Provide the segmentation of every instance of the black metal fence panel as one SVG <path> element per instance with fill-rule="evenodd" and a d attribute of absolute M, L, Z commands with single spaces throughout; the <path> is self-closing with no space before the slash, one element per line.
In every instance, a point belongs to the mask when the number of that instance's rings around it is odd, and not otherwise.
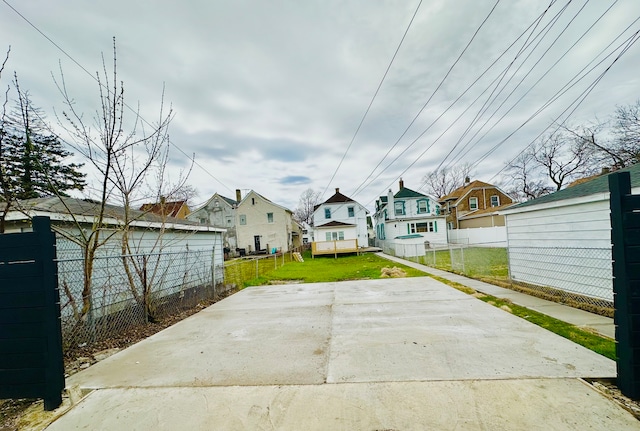
<path fill-rule="evenodd" d="M 46 410 L 52 410 L 58 407 L 62 401 L 61 393 L 64 388 L 64 369 L 63 364 L 59 297 L 55 259 L 55 235 L 51 232 L 49 218 L 36 216 L 33 220 L 33 232 L 25 233 L 0 235 L 0 398 L 44 398 L 44 406 Z"/>
<path fill-rule="evenodd" d="M 630 173 L 625 172 L 610 174 L 609 181 L 612 234 L 612 249 L 614 282 L 613 286 L 615 311 L 614 316 L 614 322 L 616 326 L 617 354 L 617 385 L 624 394 L 635 399 L 640 398 L 640 195 L 631 195 Z"/>

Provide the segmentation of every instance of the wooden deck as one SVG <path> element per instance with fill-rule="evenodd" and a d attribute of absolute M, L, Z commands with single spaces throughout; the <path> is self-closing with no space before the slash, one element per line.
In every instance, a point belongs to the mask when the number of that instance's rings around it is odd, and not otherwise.
<path fill-rule="evenodd" d="M 357 239 L 350 240 L 344 240 L 326 241 L 312 242 L 312 257 L 319 255 L 333 255 L 337 258 L 337 254 L 355 253 L 359 253 Z"/>

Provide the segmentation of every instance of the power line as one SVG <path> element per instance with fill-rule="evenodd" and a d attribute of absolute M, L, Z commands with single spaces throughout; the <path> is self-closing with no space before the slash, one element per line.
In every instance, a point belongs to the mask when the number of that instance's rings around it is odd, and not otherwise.
<path fill-rule="evenodd" d="M 618 2 L 616 0 L 588 28 L 547 70 L 533 85 L 529 86 L 527 90 L 481 137 L 472 144 L 474 139 L 494 117 L 496 114 L 540 63 L 560 38 L 568 29 L 571 24 L 583 10 L 588 3 L 588 1 L 579 9 L 569 22 L 555 38 L 533 65 L 514 87 L 511 91 L 493 111 L 482 125 L 469 139 L 467 143 L 462 147 L 458 153 L 445 167 L 445 169 L 456 163 L 464 157 L 476 145 L 512 111 L 553 69 L 596 25 L 611 9 Z M 439 170 L 446 160 L 461 143 L 465 136 L 477 122 L 482 115 L 484 115 L 491 105 L 496 101 L 498 96 L 504 91 L 513 78 L 523 66 L 543 40 L 544 35 L 517 69 L 500 91 L 486 107 L 481 114 L 477 115 L 473 122 L 469 125 L 463 134 L 435 170 Z M 550 26 L 545 35 L 551 30 Z"/>
<path fill-rule="evenodd" d="M 357 195 L 362 187 L 371 176 L 403 138 L 427 106 L 444 83 L 454 68 L 470 46 L 484 25 L 488 20 L 501 0 L 498 0 L 476 30 L 465 47 L 450 67 L 440 82 L 426 102 L 423 105 L 403 132 L 365 179 L 362 182 L 354 191 L 352 195 Z M 430 128 L 436 122 L 434 122 L 428 127 Z M 463 96 L 461 95 L 456 101 Z M 443 113 L 438 119 L 445 114 Z M 480 78 L 473 82 L 477 82 Z"/>
<path fill-rule="evenodd" d="M 42 31 L 25 16 L 15 8 L 6 0 L 2 0 L 3 2 L 42 36 L 54 46 L 89 76 L 101 86 L 109 91 L 109 90 L 105 85 L 101 83 L 99 79 L 90 72 L 54 41 Z M 181 149 L 180 147 L 169 140 L 169 144 L 175 148 L 190 160 L 204 172 L 228 190 L 233 192 L 233 190 L 213 175 L 207 169 Z M 144 124 L 152 127 L 154 126 L 138 113 L 138 112 L 125 102 L 123 102 L 123 105 L 132 112 L 140 117 Z"/>
<path fill-rule="evenodd" d="M 374 94 L 366 109 L 364 114 L 360 121 L 358 126 L 349 144 L 336 168 L 323 192 L 321 196 L 324 196 L 327 190 L 331 184 L 347 155 L 366 118 L 375 99 L 397 55 L 414 20 L 421 5 L 423 0 L 420 0 L 408 25 L 396 49 Z"/>

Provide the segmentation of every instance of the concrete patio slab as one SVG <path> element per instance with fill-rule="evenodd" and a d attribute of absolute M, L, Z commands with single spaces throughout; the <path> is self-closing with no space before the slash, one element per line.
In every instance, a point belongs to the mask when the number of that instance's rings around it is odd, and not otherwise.
<path fill-rule="evenodd" d="M 615 377 L 615 362 L 428 277 L 426 277 L 248 288 L 167 329 L 68 378 L 67 384 L 95 390 L 51 426 L 49 430 L 108 429 L 170 430 L 175 429 L 370 429 L 592 429 L 615 430 L 637 429 L 637 420 L 577 378 L 582 377 Z"/>
<path fill-rule="evenodd" d="M 105 389 L 94 391 L 85 400 L 48 428 L 49 431 L 94 430 L 262 430 L 304 431 L 325 430 L 520 430 L 524 431 L 537 430 L 610 430 L 622 431 L 638 429 L 639 422 L 620 407 L 604 397 L 600 396 L 584 383 L 576 379 L 538 379 L 528 380 L 453 381 L 429 382 L 394 382 L 291 386 L 160 388 Z"/>

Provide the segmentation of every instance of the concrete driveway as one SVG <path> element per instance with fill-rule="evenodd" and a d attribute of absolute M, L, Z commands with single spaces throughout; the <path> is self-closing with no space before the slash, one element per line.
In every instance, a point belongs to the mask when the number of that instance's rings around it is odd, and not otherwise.
<path fill-rule="evenodd" d="M 640 429 L 640 422 L 578 378 L 583 377 L 615 377 L 615 363 L 580 346 L 430 278 L 426 277 L 274 286 L 248 288 L 163 331 L 67 379 L 67 384 L 95 390 L 47 429 L 54 431 L 79 429 L 176 430 L 243 430 L 247 429 L 310 430 L 489 430 L 576 429 L 615 430 Z"/>

